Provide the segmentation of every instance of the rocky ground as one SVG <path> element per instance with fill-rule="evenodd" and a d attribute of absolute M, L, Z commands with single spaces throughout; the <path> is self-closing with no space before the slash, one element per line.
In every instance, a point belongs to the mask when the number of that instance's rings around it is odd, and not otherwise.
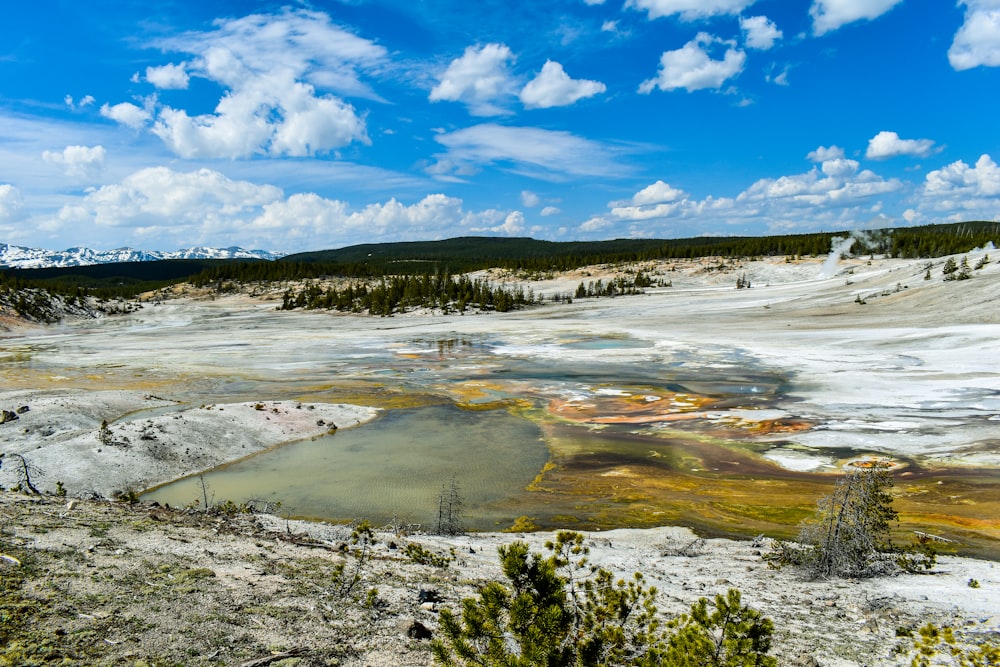
<path fill-rule="evenodd" d="M 450 537 L 409 534 L 389 526 L 378 531 L 371 545 L 351 543 L 352 527 L 288 521 L 276 516 L 166 508 L 140 503 L 74 500 L 0 493 L 2 599 L 0 606 L 0 664 L 173 665 L 432 665 L 428 637 L 437 633 L 440 608 L 454 608 L 483 582 L 500 578 L 495 547 L 519 538 L 541 553 L 552 534 L 480 534 Z M 964 639 L 975 641 L 998 636 L 1000 573 L 993 562 L 944 557 L 931 573 L 861 581 L 841 580 L 809 581 L 793 570 L 772 570 L 761 558 L 768 541 L 702 540 L 685 528 L 588 533 L 592 562 L 625 577 L 638 570 L 658 589 L 657 606 L 667 617 L 685 612 L 695 600 L 739 588 L 745 602 L 772 618 L 776 627 L 774 652 L 781 665 L 902 665 L 913 640 L 905 637 L 927 622 L 956 628 Z M 424 557 L 408 555 L 408 545 L 421 545 Z M 426 553 L 441 559 L 429 565 Z"/>
<path fill-rule="evenodd" d="M 284 443 L 320 436 L 338 429 L 354 427 L 376 418 L 378 409 L 339 404 L 268 401 L 229 404 L 183 405 L 152 395 L 131 391 L 21 391 L 0 392 L 0 402 L 6 416 L 0 426 L 0 435 L 5 441 L 4 453 L 9 456 L 0 464 L 0 487 L 27 486 L 18 454 L 30 460 L 29 480 L 41 491 L 54 492 L 58 485 L 72 496 L 96 496 L 112 498 L 148 489 L 192 473 L 244 458 Z"/>

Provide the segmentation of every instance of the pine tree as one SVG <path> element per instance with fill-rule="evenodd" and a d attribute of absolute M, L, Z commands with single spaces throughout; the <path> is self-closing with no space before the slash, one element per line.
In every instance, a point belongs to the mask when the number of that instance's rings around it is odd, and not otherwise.
<path fill-rule="evenodd" d="M 661 621 L 655 603 L 656 588 L 646 587 L 640 573 L 628 581 L 615 579 L 609 570 L 589 566 L 581 533 L 559 532 L 555 543 L 547 544 L 548 556 L 530 552 L 526 543 L 517 542 L 498 548 L 502 569 L 507 582 L 493 581 L 483 586 L 477 598 L 463 599 L 460 617 L 446 608 L 440 612 L 441 637 L 431 644 L 436 663 L 448 667 L 606 667 L 776 667 L 776 660 L 768 655 L 774 625 L 757 611 L 743 605 L 738 590 L 716 598 L 714 603 L 702 598 L 692 606 L 690 613 L 667 622 Z"/>

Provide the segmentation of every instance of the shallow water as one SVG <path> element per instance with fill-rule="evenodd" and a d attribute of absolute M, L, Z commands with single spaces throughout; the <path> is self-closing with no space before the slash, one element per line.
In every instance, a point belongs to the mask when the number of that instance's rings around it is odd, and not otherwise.
<path fill-rule="evenodd" d="M 210 496 L 242 503 L 252 499 L 281 503 L 281 514 L 339 520 L 366 518 L 381 525 L 394 520 L 407 524 L 435 525 L 438 495 L 454 478 L 465 501 L 464 521 L 470 528 L 489 529 L 509 525 L 511 518 L 510 498 L 532 481 L 547 459 L 548 452 L 536 425 L 500 410 L 473 413 L 450 406 L 435 406 L 389 412 L 382 418 L 362 428 L 347 430 L 309 441 L 293 443 L 203 475 Z M 146 494 L 145 498 L 181 507 L 203 497 L 200 477 L 179 481 Z"/>

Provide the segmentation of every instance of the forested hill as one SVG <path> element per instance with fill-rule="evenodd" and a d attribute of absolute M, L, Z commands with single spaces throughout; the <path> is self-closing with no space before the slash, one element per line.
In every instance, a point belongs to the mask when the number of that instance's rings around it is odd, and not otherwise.
<path fill-rule="evenodd" d="M 381 272 L 418 273 L 435 270 L 428 263 L 437 264 L 438 268 L 459 271 L 495 266 L 524 269 L 569 269 L 591 264 L 659 259 L 690 258 L 709 256 L 753 257 L 785 255 L 820 256 L 830 253 L 835 238 L 855 237 L 852 251 L 858 254 L 886 254 L 897 257 L 933 257 L 964 252 L 991 242 L 1000 245 L 1000 223 L 985 221 L 968 222 L 907 228 L 873 230 L 861 233 L 849 231 L 751 237 L 696 237 L 680 239 L 621 239 L 585 242 L 554 242 L 526 238 L 462 237 L 437 241 L 364 244 L 337 249 L 295 254 L 284 257 L 280 262 L 314 264 L 364 265 Z"/>
<path fill-rule="evenodd" d="M 168 260 L 43 269 L 0 269 L 0 290 L 13 291 L 27 287 L 40 288 L 66 295 L 128 298 L 139 293 L 182 282 L 220 286 L 225 282 L 284 281 L 330 276 L 355 277 L 361 279 L 409 275 L 455 275 L 486 268 L 537 271 L 569 270 L 587 265 L 714 256 L 737 257 L 796 256 L 826 256 L 839 238 L 853 237 L 852 255 L 878 254 L 904 258 L 935 257 L 962 253 L 992 243 L 1000 246 L 1000 222 L 976 221 L 959 223 L 859 232 L 837 232 L 755 237 L 695 237 L 683 239 L 621 239 L 585 242 L 554 242 L 528 238 L 464 237 L 436 241 L 369 244 L 286 256 L 276 261 L 254 260 Z"/>

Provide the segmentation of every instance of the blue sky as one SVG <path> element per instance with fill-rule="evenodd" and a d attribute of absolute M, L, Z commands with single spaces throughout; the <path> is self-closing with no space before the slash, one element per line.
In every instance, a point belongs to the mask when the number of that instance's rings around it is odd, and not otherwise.
<path fill-rule="evenodd" d="M 470 234 L 527 236 L 556 240 L 790 233 L 1000 218 L 1000 0 L 552 0 L 548 2 L 429 0 L 359 0 L 298 2 L 45 0 L 6 7 L 0 29 L 0 242 L 55 249 L 77 246 L 171 250 L 196 245 L 239 246 L 291 252 L 368 242 L 437 239 Z"/>

